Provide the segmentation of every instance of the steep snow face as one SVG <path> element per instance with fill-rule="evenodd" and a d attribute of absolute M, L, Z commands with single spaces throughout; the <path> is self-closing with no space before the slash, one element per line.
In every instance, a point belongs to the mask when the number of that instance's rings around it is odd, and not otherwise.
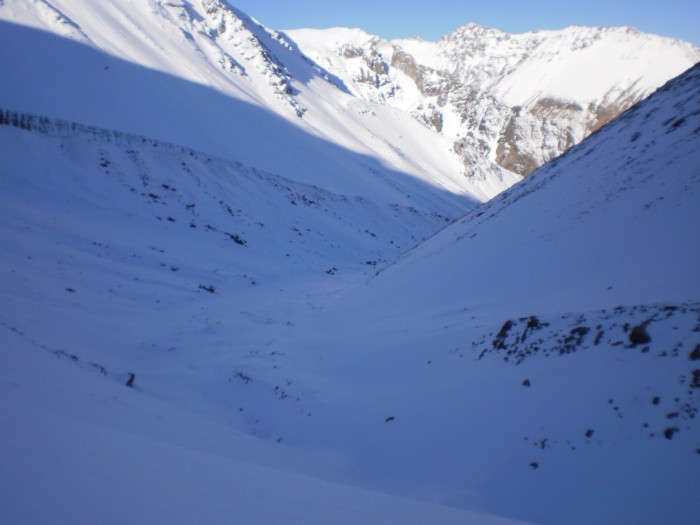
<path fill-rule="evenodd" d="M 103 2 L 57 0 L 29 2 L 10 0 L 0 5 L 0 19 L 14 24 L 3 23 L 1 59 L 3 70 L 14 72 L 0 79 L 4 108 L 132 133 L 187 146 L 340 193 L 384 195 L 389 202 L 406 198 L 392 185 L 393 173 L 402 173 L 415 180 L 414 189 L 426 185 L 465 197 L 466 210 L 470 200 L 487 200 L 518 179 L 492 163 L 484 166 L 483 181 L 471 181 L 460 173 L 460 160 L 451 150 L 451 144 L 392 107 L 373 105 L 348 94 L 342 82 L 297 51 L 283 36 L 218 0 L 176 1 L 172 2 L 111 0 Z M 316 169 L 306 169 L 311 161 Z M 408 189 L 409 195 L 421 190 Z"/>
<path fill-rule="evenodd" d="M 411 39 L 388 41 L 356 31 L 338 29 L 322 30 L 298 30 L 286 32 L 308 56 L 343 79 L 355 95 L 402 109 L 430 128 L 448 138 L 463 159 L 465 174 L 480 176 L 478 167 L 486 158 L 515 173 L 526 175 L 540 165 L 558 155 L 672 78 L 700 60 L 700 50 L 684 42 L 641 33 L 631 28 L 604 28 L 572 27 L 559 31 L 541 31 L 519 34 L 510 34 L 470 23 L 436 42 Z"/>
<path fill-rule="evenodd" d="M 663 301 L 684 301 L 700 297 L 700 281 L 691 277 L 700 260 L 700 246 L 692 240 L 699 217 L 696 202 L 700 173 L 698 102 L 700 68 L 695 67 L 563 156 L 551 162 L 523 182 L 468 215 L 384 271 L 372 288 L 378 290 L 395 278 L 415 282 L 419 275 L 432 275 L 430 287 L 411 289 L 427 295 L 416 302 L 449 304 L 479 308 L 480 313 L 527 315 L 530 311 L 562 312 L 612 307 L 621 304 L 639 304 Z M 456 264 L 479 279 L 464 278 L 455 286 Z M 385 296 L 393 296 L 387 288 Z"/>

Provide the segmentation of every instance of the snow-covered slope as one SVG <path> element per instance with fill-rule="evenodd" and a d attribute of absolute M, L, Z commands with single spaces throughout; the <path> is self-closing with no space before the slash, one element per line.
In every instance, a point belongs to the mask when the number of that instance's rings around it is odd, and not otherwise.
<path fill-rule="evenodd" d="M 3 108 L 138 134 L 190 147 L 337 192 L 367 195 L 395 203 L 424 184 L 483 202 L 518 179 L 493 165 L 483 167 L 488 174 L 483 181 L 470 181 L 461 175 L 459 158 L 450 151 L 451 144 L 394 108 L 371 104 L 345 93 L 342 84 L 295 50 L 284 38 L 219 0 L 175 1 L 171 2 L 111 0 L 97 3 L 85 0 L 39 0 L 32 2 L 9 0 L 0 5 L 1 35 L 0 64 L 7 73 L 0 80 Z M 395 187 L 398 172 L 416 181 L 403 191 Z"/>
<path fill-rule="evenodd" d="M 694 481 L 698 476 L 699 308 L 697 227 L 700 73 L 697 67 L 559 159 L 390 265 L 384 263 L 413 241 L 414 228 L 433 229 L 442 219 L 333 194 L 198 151 L 144 138 L 2 113 L 1 281 L 2 421 L 3 469 L 1 518 L 18 523 L 34 523 L 50 516 L 93 520 L 117 507 L 136 520 L 187 522 L 197 514 L 212 522 L 229 522 L 232 515 L 256 524 L 291 517 L 308 522 L 330 515 L 335 522 L 500 522 L 496 518 L 420 503 L 424 501 L 545 523 L 693 523 L 698 511 Z M 134 390 L 123 386 L 135 374 Z"/>
<path fill-rule="evenodd" d="M 274 343 L 325 302 L 445 223 L 444 217 L 407 206 L 384 205 L 362 197 L 337 194 L 184 147 L 139 136 L 0 111 L 0 141 L 3 161 L 0 170 L 0 350 L 1 370 L 0 445 L 5 452 L 0 461 L 0 522 L 23 524 L 54 522 L 225 523 L 333 522 L 350 524 L 398 522 L 507 524 L 511 521 L 419 501 L 426 497 L 398 498 L 382 494 L 343 474 L 349 462 L 321 450 L 285 446 L 274 420 L 314 408 L 314 392 L 295 389 L 294 378 L 276 364 L 284 352 Z M 134 373 L 133 390 L 123 386 Z M 258 366 L 273 375 L 257 375 Z"/>
<path fill-rule="evenodd" d="M 696 68 L 553 163 L 417 247 L 418 243 L 517 178 L 479 160 L 480 181 L 464 178 L 448 137 L 437 135 L 400 109 L 354 97 L 352 81 L 300 55 L 294 42 L 216 1 L 4 0 L 0 9 L 0 31 L 0 188 L 0 445 L 6 453 L 0 460 L 0 523 L 70 522 L 273 523 L 509 523 L 499 515 L 545 523 L 693 523 L 698 510 L 694 480 L 698 478 L 698 287 L 697 206 L 700 79 Z M 413 42 L 419 62 L 437 45 Z"/>
<path fill-rule="evenodd" d="M 286 35 L 319 64 L 341 78 L 352 92 L 362 98 L 400 108 L 449 140 L 464 162 L 463 172 L 468 176 L 483 177 L 480 167 L 487 159 L 523 176 L 561 153 L 675 76 L 700 60 L 700 50 L 684 42 L 641 33 L 631 28 L 606 28 L 572 27 L 559 31 L 541 31 L 519 34 L 510 34 L 470 23 L 436 42 L 413 39 L 386 41 L 358 30 L 336 29 L 286 31 Z"/>
<path fill-rule="evenodd" d="M 483 505 L 500 513 L 544 523 L 695 523 L 700 508 L 693 488 L 700 475 L 700 283 L 700 245 L 697 238 L 700 219 L 700 66 L 696 66 L 550 164 L 417 247 L 302 327 L 290 347 L 303 346 L 319 377 L 325 377 L 319 397 L 330 407 L 325 414 L 327 428 L 340 428 L 341 446 L 382 484 L 406 487 L 407 481 L 432 488 L 440 501 L 458 505 Z M 283 430 L 305 444 L 314 439 L 303 425 L 291 425 Z M 316 335 L 309 339 L 310 326 L 316 327 Z"/>
<path fill-rule="evenodd" d="M 0 369 L 0 422 L 3 430 L 0 434 L 0 521 L 18 525 L 54 523 L 151 524 L 165 523 L 188 525 L 194 523 L 267 525 L 281 523 L 322 523 L 382 525 L 386 523 L 512 525 L 525 523 L 387 495 L 311 477 L 301 473 L 317 460 L 280 445 L 270 445 L 231 429 L 228 425 L 214 423 L 171 404 L 162 403 L 138 388 L 130 389 L 75 367 L 71 361 L 27 346 L 21 334 L 10 334 L 0 330 L 0 356 L 4 364 Z"/>
<path fill-rule="evenodd" d="M 678 302 L 700 297 L 700 280 L 691 278 L 700 261 L 700 246 L 696 241 L 694 228 L 700 217 L 697 207 L 700 159 L 698 66 L 693 68 L 577 147 L 552 162 L 515 187 L 478 208 L 383 272 L 372 286 L 378 292 L 385 282 L 402 288 L 393 278 L 414 282 L 418 275 L 431 275 L 431 287 L 410 287 L 414 292 L 427 294 L 417 304 L 430 304 L 439 297 L 442 306 L 478 307 L 481 313 L 525 315 L 532 311 L 563 312 L 665 301 Z M 455 283 L 456 260 L 468 274 Z"/>

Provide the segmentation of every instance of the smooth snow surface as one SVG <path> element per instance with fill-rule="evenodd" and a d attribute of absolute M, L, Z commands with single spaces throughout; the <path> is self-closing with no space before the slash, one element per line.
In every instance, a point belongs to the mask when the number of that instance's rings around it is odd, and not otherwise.
<path fill-rule="evenodd" d="M 305 459 L 292 450 L 272 446 L 159 401 L 147 395 L 72 366 L 70 362 L 26 347 L 3 330 L 0 355 L 2 359 L 0 420 L 4 429 L 0 436 L 3 452 L 0 462 L 0 521 L 13 524 L 72 523 L 121 524 L 125 522 L 188 524 L 206 522 L 260 524 L 293 523 L 383 524 L 387 523 L 515 525 L 523 523 L 385 495 L 295 474 L 288 465 L 299 467 Z"/>
<path fill-rule="evenodd" d="M 398 108 L 351 96 L 353 86 L 325 64 L 308 60 L 284 34 L 269 30 L 217 1 L 0 1 L 0 152 L 0 448 L 0 523 L 65 523 L 374 523 L 565 524 L 695 524 L 698 516 L 700 368 L 700 243 L 700 67 L 695 67 L 557 159 L 485 204 L 477 205 L 519 179 L 493 164 L 479 164 L 483 178 L 467 178 L 450 142 Z M 415 40 L 404 44 L 427 58 L 435 46 Z M 360 30 L 336 30 L 341 40 L 366 38 Z M 483 28 L 468 25 L 460 33 L 483 33 Z"/>

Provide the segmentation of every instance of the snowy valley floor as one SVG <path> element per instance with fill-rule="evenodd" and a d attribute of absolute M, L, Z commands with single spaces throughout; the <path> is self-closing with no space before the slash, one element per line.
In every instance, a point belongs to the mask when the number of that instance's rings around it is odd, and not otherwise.
<path fill-rule="evenodd" d="M 700 355 L 700 298 L 697 196 L 699 192 L 700 68 L 695 69 L 516 187 L 442 229 L 452 218 L 431 211 L 430 195 L 456 205 L 456 200 L 430 193 L 418 208 L 332 192 L 170 144 L 97 130 L 39 131 L 0 126 L 5 156 L 1 167 L 0 378 L 0 521 L 13 524 L 56 523 L 507 523 L 504 516 L 545 524 L 694 524 L 698 515 Z"/>
<path fill-rule="evenodd" d="M 20 339 L 3 330 L 1 342 L 3 366 L 0 372 L 0 414 L 3 430 L 0 441 L 4 453 L 0 459 L 0 519 L 7 524 L 70 523 L 170 523 L 177 524 L 210 523 L 274 524 L 279 523 L 330 523 L 345 524 L 424 523 L 509 525 L 512 521 L 372 492 L 295 473 L 306 470 L 317 458 L 277 445 L 270 445 L 157 400 L 148 395 L 73 366 L 72 362 L 27 348 Z"/>

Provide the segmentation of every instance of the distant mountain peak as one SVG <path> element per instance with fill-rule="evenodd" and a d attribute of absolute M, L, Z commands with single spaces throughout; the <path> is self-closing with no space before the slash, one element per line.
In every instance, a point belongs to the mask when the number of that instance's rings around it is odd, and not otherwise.
<path fill-rule="evenodd" d="M 428 127 L 452 141 L 454 151 L 462 158 L 465 176 L 480 178 L 479 165 L 489 162 L 522 176 L 555 157 L 675 76 L 700 60 L 700 50 L 687 43 L 643 33 L 631 27 L 602 28 L 573 26 L 564 29 L 512 34 L 470 22 L 435 42 L 412 39 L 388 41 L 373 37 L 362 42 L 340 43 L 332 50 L 316 47 L 320 39 L 309 32 L 291 32 L 301 49 L 319 63 L 334 63 L 333 73 L 343 79 L 356 96 L 401 109 Z M 343 33 L 331 31 L 325 33 L 343 39 Z"/>
<path fill-rule="evenodd" d="M 466 24 L 459 27 L 452 32 L 444 36 L 443 38 L 448 40 L 456 38 L 482 38 L 487 35 L 492 36 L 509 36 L 508 33 L 499 29 L 479 24 L 472 22 Z"/>

